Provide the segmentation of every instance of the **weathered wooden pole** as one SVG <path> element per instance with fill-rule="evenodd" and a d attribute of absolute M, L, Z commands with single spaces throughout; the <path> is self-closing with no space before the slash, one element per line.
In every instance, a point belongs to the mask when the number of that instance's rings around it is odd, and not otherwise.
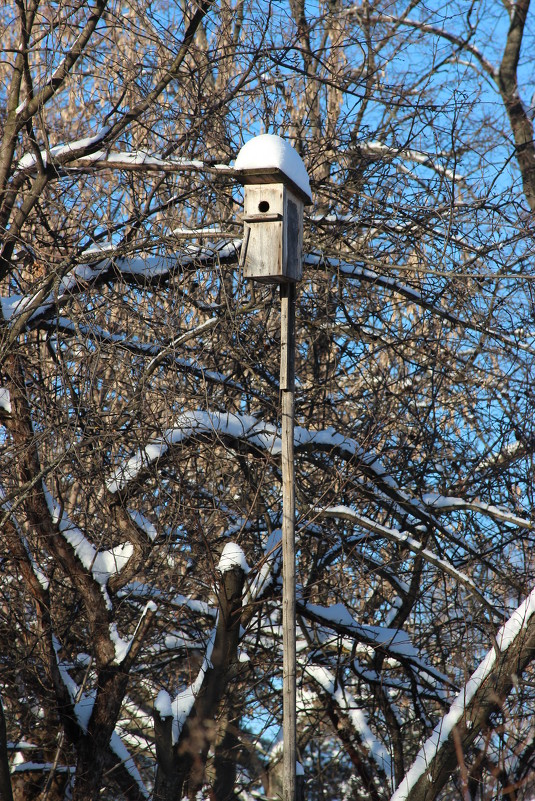
<path fill-rule="evenodd" d="M 283 518 L 282 525 L 283 583 L 282 589 L 283 607 L 282 623 L 283 627 L 283 801 L 296 801 L 296 767 L 297 755 L 296 732 L 296 600 L 295 551 L 295 491 L 294 436 L 295 372 L 295 305 L 296 289 L 295 284 L 281 284 L 280 292 L 281 302 L 281 362 L 280 366 L 282 465 Z"/>
<path fill-rule="evenodd" d="M 278 136 L 262 135 L 246 143 L 235 160 L 239 179 L 245 185 L 244 202 L 244 232 L 240 262 L 245 277 L 264 283 L 278 283 L 280 287 L 281 311 L 281 358 L 280 362 L 282 491 L 283 631 L 283 801 L 296 801 L 296 767 L 297 757 L 296 726 L 296 606 L 294 422 L 295 387 L 295 312 L 296 282 L 302 278 L 303 206 L 311 203 L 310 186 L 306 169 L 299 155 L 290 145 Z"/>

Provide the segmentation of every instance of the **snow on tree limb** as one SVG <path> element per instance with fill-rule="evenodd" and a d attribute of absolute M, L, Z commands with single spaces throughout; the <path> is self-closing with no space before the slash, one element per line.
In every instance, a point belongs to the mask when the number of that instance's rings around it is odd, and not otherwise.
<path fill-rule="evenodd" d="M 70 700 L 70 711 L 63 708 L 63 713 L 69 715 L 69 724 L 72 728 L 75 724 L 79 729 L 79 733 L 75 736 L 76 740 L 82 733 L 87 734 L 89 724 L 95 705 L 96 695 L 95 691 L 85 692 L 85 684 L 91 664 L 90 660 L 85 666 L 85 677 L 80 685 L 70 676 L 69 669 L 74 666 L 65 664 L 60 658 L 59 653 L 61 649 L 59 642 L 54 638 L 54 651 L 57 668 L 60 679 Z M 137 767 L 118 730 L 112 732 L 109 743 L 109 753 L 112 763 L 116 763 L 115 756 L 119 759 L 120 769 L 133 779 L 137 787 L 141 798 L 148 798 L 148 793 Z M 140 622 L 147 618 L 144 611 Z M 76 666 L 80 668 L 82 662 Z"/>
<path fill-rule="evenodd" d="M 450 562 L 439 557 L 412 537 L 406 532 L 401 532 L 393 528 L 387 527 L 359 514 L 350 508 L 344 506 L 328 507 L 319 511 L 320 516 L 342 518 L 351 521 L 369 531 L 377 533 L 391 541 L 405 544 L 413 553 L 421 555 L 428 562 L 439 568 L 462 584 L 478 599 L 495 619 L 498 615 L 498 611 L 492 602 L 484 596 L 471 578 L 456 568 Z"/>
<path fill-rule="evenodd" d="M 445 167 L 438 163 L 436 155 L 432 157 L 429 153 L 420 152 L 410 148 L 400 147 L 393 147 L 384 143 L 376 141 L 368 141 L 359 145 L 360 150 L 364 156 L 369 156 L 375 159 L 378 155 L 383 159 L 395 159 L 399 158 L 408 160 L 426 167 L 454 182 L 466 185 L 466 178 L 458 173 Z"/>
<path fill-rule="evenodd" d="M 214 718 L 231 677 L 231 670 L 238 657 L 238 644 L 241 636 L 240 615 L 245 574 L 245 562 L 243 552 L 234 543 L 230 543 L 224 556 L 217 589 L 218 601 L 218 614 L 206 646 L 204 658 L 194 682 L 177 694 L 173 700 L 165 694 L 158 694 L 154 708 L 154 725 L 158 764 L 155 786 L 155 795 L 157 799 L 166 787 L 173 786 L 176 797 L 181 797 L 180 793 L 198 749 L 201 745 L 202 760 L 206 760 L 209 748 L 215 738 Z"/>
<path fill-rule="evenodd" d="M 380 652 L 386 655 L 397 665 L 402 664 L 410 669 L 422 684 L 428 685 L 434 688 L 454 685 L 445 675 L 431 665 L 414 647 L 408 634 L 401 629 L 363 624 L 356 621 L 350 611 L 342 604 L 334 604 L 329 607 L 323 607 L 318 605 L 297 603 L 297 607 L 300 615 L 306 620 L 310 620 L 321 625 L 323 632 L 329 631 L 346 636 L 358 643 L 365 645 L 368 655 Z"/>
<path fill-rule="evenodd" d="M 106 258 L 97 260 L 90 264 L 79 264 L 70 268 L 61 279 L 57 288 L 45 292 L 41 289 L 33 295 L 12 294 L 0 298 L 1 309 L 5 320 L 15 320 L 24 314 L 24 322 L 56 312 L 78 291 L 86 291 L 88 283 L 107 280 L 120 274 L 124 278 L 134 280 L 138 278 L 144 282 L 157 281 L 167 277 L 174 271 L 183 267 L 217 259 L 236 257 L 240 240 L 219 242 L 211 246 L 192 246 L 185 252 L 173 258 L 159 256 Z"/>
<path fill-rule="evenodd" d="M 428 801 L 435 798 L 456 766 L 457 756 L 452 731 L 456 729 L 464 752 L 471 746 L 489 721 L 489 717 L 494 710 L 500 709 L 518 677 L 535 656 L 535 591 L 534 589 L 497 633 L 495 643 L 453 702 L 448 713 L 438 722 L 430 736 L 420 750 L 407 774 L 393 795 L 391 801 Z"/>
<path fill-rule="evenodd" d="M 77 526 L 72 523 L 65 511 L 59 504 L 55 502 L 49 490 L 45 488 L 46 498 L 52 519 L 58 526 L 59 531 L 73 549 L 76 556 L 84 567 L 93 577 L 96 582 L 101 585 L 104 593 L 109 580 L 114 576 L 119 574 L 126 566 L 134 552 L 134 548 L 131 543 L 125 542 L 111 549 L 100 551 L 96 549 Z"/>
<path fill-rule="evenodd" d="M 439 512 L 446 512 L 460 510 L 469 510 L 485 514 L 494 519 L 509 523 L 515 527 L 524 528 L 531 530 L 535 529 L 535 523 L 529 519 L 520 517 L 514 514 L 508 509 L 474 500 L 466 500 L 457 497 L 443 496 L 437 493 L 425 493 L 422 497 L 422 501 L 433 510 Z"/>
<path fill-rule="evenodd" d="M 370 728 L 367 718 L 367 713 L 358 704 L 352 695 L 337 679 L 331 670 L 323 666 L 307 663 L 304 670 L 305 675 L 313 680 L 316 685 L 328 696 L 350 723 L 356 735 L 377 765 L 382 779 L 387 782 L 387 786 L 392 787 L 393 777 L 391 759 L 382 742 L 375 736 Z"/>
<path fill-rule="evenodd" d="M 434 314 L 460 328 L 470 330 L 496 339 L 508 347 L 519 349 L 535 356 L 535 348 L 521 338 L 516 339 L 495 329 L 490 328 L 472 319 L 463 319 L 435 300 L 426 297 L 419 291 L 394 276 L 383 275 L 379 272 L 346 260 L 327 258 L 319 254 L 310 254 L 304 256 L 304 263 L 311 265 L 324 265 L 348 277 L 353 278 L 385 288 L 400 294 L 412 303 L 430 311 Z"/>
<path fill-rule="evenodd" d="M 112 493 L 122 489 L 131 481 L 136 479 L 142 469 L 162 458 L 170 447 L 197 435 L 210 434 L 225 436 L 244 441 L 275 456 L 281 455 L 281 442 L 277 427 L 270 423 L 260 421 L 253 416 L 227 412 L 223 413 L 196 410 L 180 415 L 174 427 L 167 430 L 162 437 L 156 438 L 116 469 L 107 482 L 108 488 Z M 317 431 L 313 431 L 300 427 L 295 428 L 295 447 L 303 449 L 338 449 L 347 458 L 358 457 L 375 476 L 387 487 L 395 491 L 400 490 L 396 482 L 373 452 L 364 450 L 351 438 L 338 433 L 332 428 Z"/>
<path fill-rule="evenodd" d="M 244 598 L 244 606 L 251 604 L 260 599 L 265 591 L 271 586 L 275 575 L 280 569 L 282 555 L 281 551 L 282 533 L 280 529 L 276 529 L 267 538 L 264 548 L 264 557 L 256 574 L 247 588 Z"/>
<path fill-rule="evenodd" d="M 191 159 L 176 157 L 162 158 L 139 150 L 131 151 L 114 152 L 110 153 L 99 149 L 88 156 L 77 157 L 77 153 L 82 153 L 103 140 L 109 132 L 109 128 L 105 128 L 92 136 L 63 145 L 57 145 L 46 151 L 41 151 L 41 158 L 44 164 L 57 162 L 60 166 L 64 162 L 66 156 L 72 157 L 68 164 L 68 170 L 95 169 L 116 169 L 128 171 L 161 172 L 170 172 L 175 173 L 181 171 L 207 172 L 217 174 L 224 174 L 233 177 L 236 172 L 232 167 L 224 164 L 214 164 L 196 159 Z M 31 172 L 38 167 L 37 157 L 32 153 L 27 153 L 18 161 L 16 171 Z"/>
<path fill-rule="evenodd" d="M 250 569 L 247 563 L 244 552 L 238 544 L 233 542 L 227 542 L 224 547 L 217 568 L 220 573 L 224 573 L 230 570 L 238 568 L 243 571 L 244 575 L 248 574 Z"/>
<path fill-rule="evenodd" d="M 226 413 L 197 411 L 182 413 L 175 426 L 137 452 L 115 470 L 107 480 L 107 487 L 112 494 L 126 489 L 129 484 L 137 479 L 140 473 L 166 456 L 170 448 L 198 436 L 209 435 L 245 442 L 252 447 L 269 452 L 273 456 L 278 456 L 282 447 L 277 427 L 250 416 Z M 335 449 L 345 458 L 357 458 L 373 480 L 408 513 L 417 516 L 439 530 L 443 530 L 437 519 L 431 516 L 430 512 L 439 511 L 437 497 L 433 495 L 424 496 L 422 500 L 410 496 L 400 488 L 374 453 L 363 449 L 352 439 L 339 434 L 331 428 L 323 431 L 311 431 L 298 427 L 294 431 L 296 451 Z M 475 595 L 493 617 L 497 614 L 495 607 L 480 591 L 472 580 L 448 561 L 437 556 L 407 532 L 383 526 L 345 506 L 336 506 L 318 510 L 319 515 L 325 517 L 338 517 L 350 520 L 395 542 L 404 544 L 411 550 L 455 578 Z M 526 529 L 533 527 L 530 522 L 490 505 L 477 504 L 465 506 Z M 454 536 L 444 528 L 444 535 Z"/>
<path fill-rule="evenodd" d="M 256 446 L 274 453 L 279 453 L 281 448 L 280 440 L 276 433 L 276 428 L 271 424 L 260 422 L 255 417 L 225 413 L 211 413 L 198 410 L 194 412 L 187 412 L 181 415 L 174 428 L 170 429 L 161 437 L 148 444 L 134 455 L 111 475 L 107 482 L 109 491 L 115 493 L 125 488 L 127 484 L 136 479 L 142 469 L 155 462 L 165 455 L 169 447 L 182 442 L 192 437 L 204 434 L 214 434 L 220 436 L 229 436 L 239 439 L 243 439 Z"/>

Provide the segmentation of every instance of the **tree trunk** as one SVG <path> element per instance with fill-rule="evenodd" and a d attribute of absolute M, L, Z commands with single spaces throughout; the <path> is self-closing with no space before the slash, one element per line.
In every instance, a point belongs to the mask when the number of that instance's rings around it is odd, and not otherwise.
<path fill-rule="evenodd" d="M 206 671 L 202 686 L 189 715 L 184 724 L 177 743 L 171 746 L 171 719 L 160 720 L 155 713 L 155 728 L 158 764 L 156 778 L 157 801 L 174 801 L 186 793 L 194 796 L 205 781 L 205 769 L 208 753 L 216 739 L 217 725 L 216 718 L 219 707 L 227 688 L 233 666 L 236 662 L 240 626 L 243 590 L 245 574 L 241 567 L 236 566 L 222 573 L 218 596 L 218 619 L 214 644 L 209 666 Z M 224 748 L 218 753 L 221 759 L 218 786 L 226 799 L 231 797 L 231 773 L 226 769 L 222 771 L 223 762 L 228 769 L 228 747 L 232 747 L 230 741 L 224 739 Z M 233 787 L 235 773 L 232 778 Z"/>
<path fill-rule="evenodd" d="M 410 770 L 392 797 L 392 801 L 434 801 L 458 765 L 459 759 L 459 747 L 463 755 L 467 753 L 482 731 L 488 727 L 492 713 L 500 711 L 516 680 L 535 657 L 535 616 L 531 616 L 513 642 L 503 652 L 495 645 L 495 662 L 481 682 L 470 700 L 465 706 L 464 712 L 450 734 L 437 748 L 433 743 L 433 735 L 423 747 Z M 466 688 L 459 694 L 458 699 L 461 704 Z M 439 732 L 442 721 L 434 732 Z"/>

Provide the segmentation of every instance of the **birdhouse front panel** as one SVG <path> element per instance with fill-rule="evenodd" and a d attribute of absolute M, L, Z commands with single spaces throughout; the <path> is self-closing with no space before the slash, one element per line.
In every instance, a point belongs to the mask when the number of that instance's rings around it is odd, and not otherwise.
<path fill-rule="evenodd" d="M 245 236 L 247 250 L 245 255 L 244 270 L 245 277 L 267 282 L 281 280 L 283 273 L 283 230 L 284 188 L 282 184 L 246 185 L 244 195 L 244 214 Z"/>
<path fill-rule="evenodd" d="M 302 226 L 303 202 L 282 183 L 264 183 L 244 186 L 244 234 L 242 260 L 245 277 L 266 283 L 279 283 L 299 280 L 301 276 Z"/>

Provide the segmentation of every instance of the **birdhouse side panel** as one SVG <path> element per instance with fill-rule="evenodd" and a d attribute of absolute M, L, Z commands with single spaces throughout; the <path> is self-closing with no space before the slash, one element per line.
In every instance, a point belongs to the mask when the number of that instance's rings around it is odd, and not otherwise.
<path fill-rule="evenodd" d="M 285 207 L 284 244 L 283 261 L 285 273 L 288 280 L 293 281 L 299 281 L 302 277 L 302 230 L 303 208 L 302 202 L 291 193 L 287 191 Z"/>

